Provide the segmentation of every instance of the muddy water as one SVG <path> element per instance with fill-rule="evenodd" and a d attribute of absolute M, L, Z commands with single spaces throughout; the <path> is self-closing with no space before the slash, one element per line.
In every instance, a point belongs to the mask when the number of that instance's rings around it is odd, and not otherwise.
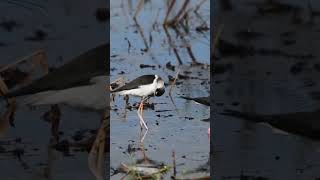
<path fill-rule="evenodd" d="M 111 125 L 110 141 L 111 145 L 110 154 L 111 165 L 110 170 L 112 179 L 119 179 L 126 174 L 114 172 L 122 163 L 127 165 L 135 164 L 137 160 L 147 158 L 158 164 L 172 165 L 173 160 L 172 156 L 173 150 L 176 155 L 177 174 L 181 177 L 199 177 L 208 175 L 209 141 L 207 130 L 209 123 L 201 121 L 210 117 L 210 109 L 206 106 L 183 99 L 179 96 L 198 97 L 208 96 L 210 91 L 209 68 L 209 30 L 200 33 L 195 30 L 203 22 L 194 13 L 190 13 L 189 26 L 190 33 L 179 38 L 173 29 L 167 29 L 172 42 L 170 42 L 162 26 L 166 10 L 165 2 L 158 1 L 146 1 L 137 18 L 137 24 L 133 20 L 134 10 L 137 5 L 137 1 L 111 1 L 111 30 L 110 34 L 111 46 L 111 81 L 123 76 L 127 82 L 143 74 L 158 74 L 168 85 L 170 76 L 174 77 L 178 70 L 181 75 L 188 76 L 188 79 L 178 79 L 177 84 L 172 90 L 172 102 L 168 92 L 171 87 L 166 86 L 166 92 L 163 96 L 150 99 L 154 106 L 154 110 L 145 108 L 144 119 L 147 123 L 149 130 L 143 142 L 144 152 L 140 149 L 140 127 L 136 109 L 127 109 L 123 97 L 116 96 L 115 101 L 111 103 Z M 209 27 L 209 0 L 199 11 L 201 17 Z M 140 98 L 130 97 L 129 102 L 131 106 L 139 102 Z M 182 65 L 179 61 L 173 50 L 169 45 L 170 44 L 177 49 Z M 196 61 L 194 61 L 186 48 L 184 48 L 189 44 Z M 165 175 L 165 179 L 173 175 L 172 169 Z M 189 7 L 195 7 L 196 3 L 192 1 Z M 174 68 L 168 69 L 167 63 L 171 64 Z M 173 10 L 176 14 L 179 5 Z M 144 65 L 152 66 L 144 69 Z M 129 149 L 136 148 L 132 153 Z M 144 35 L 146 41 L 142 40 Z M 182 29 L 178 30 L 185 33 Z"/>
<path fill-rule="evenodd" d="M 4 21 L 14 21 L 19 25 L 13 26 L 12 31 L 7 31 L 2 25 L 0 29 L 1 39 L 0 53 L 1 57 L 0 64 L 3 65 L 12 62 L 33 52 L 39 48 L 45 48 L 50 67 L 56 67 L 61 65 L 84 52 L 102 43 L 107 41 L 106 30 L 106 22 L 102 23 L 96 20 L 95 13 L 97 8 L 105 6 L 105 1 L 91 1 L 90 6 L 86 6 L 87 2 L 83 1 L 69 1 L 32 1 L 35 5 L 30 4 L 25 1 L 15 1 L 12 3 L 5 1 L 0 2 L 1 25 Z M 50 124 L 42 120 L 42 115 L 51 108 L 47 106 L 43 106 L 35 109 L 31 109 L 24 107 L 19 108 L 16 113 L 15 122 L 15 127 L 4 128 L 1 125 L 0 150 L 0 180 L 41 179 L 61 180 L 74 178 L 86 180 L 95 179 L 89 170 L 88 165 L 88 153 L 78 148 L 71 148 L 69 153 L 61 152 L 49 147 L 51 136 L 51 129 Z M 93 130 L 99 127 L 101 115 L 97 113 L 80 110 L 64 106 L 60 106 L 62 115 L 60 125 L 60 140 L 72 140 L 74 135 L 81 131 Z M 38 30 L 41 30 L 47 34 L 42 40 L 26 40 L 32 37 L 36 37 L 34 33 Z M 0 108 L 1 116 L 5 110 L 5 108 L 2 100 Z M 85 135 L 89 137 L 90 133 Z"/>

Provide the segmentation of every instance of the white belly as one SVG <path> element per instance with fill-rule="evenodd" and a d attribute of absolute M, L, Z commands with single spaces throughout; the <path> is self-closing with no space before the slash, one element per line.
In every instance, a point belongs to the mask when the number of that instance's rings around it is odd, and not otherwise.
<path fill-rule="evenodd" d="M 107 97 L 106 86 L 109 80 L 109 76 L 99 76 L 91 80 L 93 84 L 85 86 L 76 87 L 63 90 L 51 91 L 42 92 L 31 95 L 24 96 L 23 104 L 26 105 L 39 106 L 37 105 L 60 104 L 64 104 L 77 107 L 89 108 L 90 109 L 101 110 L 107 107 Z"/>
<path fill-rule="evenodd" d="M 135 96 L 144 97 L 154 94 L 156 89 L 156 84 L 153 84 L 149 85 L 145 85 L 139 86 L 139 88 L 138 89 L 126 90 L 119 92 L 120 95 L 131 95 Z"/>

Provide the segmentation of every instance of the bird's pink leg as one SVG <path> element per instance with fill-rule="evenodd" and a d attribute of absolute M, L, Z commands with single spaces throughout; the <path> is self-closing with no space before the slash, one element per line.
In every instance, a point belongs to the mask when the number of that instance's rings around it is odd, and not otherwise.
<path fill-rule="evenodd" d="M 137 112 L 139 116 L 140 121 L 139 119 L 139 121 L 141 129 L 143 128 L 143 125 L 141 121 L 140 114 L 141 108 L 141 104 L 140 102 Z"/>
<path fill-rule="evenodd" d="M 145 99 L 142 99 L 142 100 L 139 106 L 138 110 L 137 114 L 138 113 L 140 121 L 140 125 L 142 129 L 142 124 L 146 129 L 147 131 L 148 129 L 148 128 L 144 120 L 143 119 L 142 115 L 143 113 L 143 103 Z"/>
<path fill-rule="evenodd" d="M 143 113 L 144 103 L 142 99 L 141 106 L 141 114 L 143 117 Z"/>

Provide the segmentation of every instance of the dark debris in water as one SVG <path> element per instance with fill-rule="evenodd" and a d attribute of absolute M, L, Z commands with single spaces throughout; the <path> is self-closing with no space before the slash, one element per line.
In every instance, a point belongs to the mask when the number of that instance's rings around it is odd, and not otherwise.
<path fill-rule="evenodd" d="M 196 31 L 200 33 L 205 32 L 209 30 L 210 30 L 208 26 L 204 25 L 199 25 L 201 26 L 197 26 L 195 29 Z"/>
<path fill-rule="evenodd" d="M 185 117 L 186 120 L 193 120 L 195 118 L 191 117 Z"/>
<path fill-rule="evenodd" d="M 293 75 L 297 75 L 301 73 L 304 69 L 307 64 L 307 62 L 299 62 L 295 63 L 292 67 L 291 65 L 290 71 Z"/>
<path fill-rule="evenodd" d="M 48 35 L 44 30 L 39 29 L 35 31 L 34 32 L 32 36 L 30 36 L 23 38 L 27 41 L 35 41 L 33 42 L 39 41 L 43 41 L 47 39 Z"/>
<path fill-rule="evenodd" d="M 163 116 L 165 118 L 170 117 L 174 117 L 172 116 L 174 115 L 171 114 Z"/>
<path fill-rule="evenodd" d="M 22 26 L 22 25 L 18 23 L 14 20 L 5 20 L 0 23 L 0 27 L 8 32 L 12 32 L 15 28 L 18 28 Z"/>
<path fill-rule="evenodd" d="M 172 71 L 175 71 L 175 66 L 171 65 L 171 64 L 170 60 L 167 64 L 166 62 L 166 68 Z"/>
<path fill-rule="evenodd" d="M 190 76 L 178 74 L 178 79 L 190 79 L 191 77 Z"/>
<path fill-rule="evenodd" d="M 154 69 L 157 67 L 154 65 L 140 64 L 140 67 L 141 69 L 146 68 L 150 68 Z"/>
<path fill-rule="evenodd" d="M 173 110 L 157 110 L 154 112 L 166 112 L 171 111 Z"/>
<path fill-rule="evenodd" d="M 200 121 L 206 122 L 210 122 L 210 118 L 205 118 L 207 119 L 203 119 Z"/>
<path fill-rule="evenodd" d="M 195 79 L 203 80 L 207 80 L 208 79 L 204 79 L 199 77 L 186 75 L 178 74 L 178 79 L 182 80 Z"/>

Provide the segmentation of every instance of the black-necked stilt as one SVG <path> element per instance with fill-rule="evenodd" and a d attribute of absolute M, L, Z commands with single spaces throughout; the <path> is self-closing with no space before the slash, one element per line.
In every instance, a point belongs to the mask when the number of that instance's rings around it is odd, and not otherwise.
<path fill-rule="evenodd" d="M 55 70 L 26 86 L 16 90 L 14 90 L 4 95 L 4 97 L 8 98 L 22 96 L 22 104 L 26 104 L 34 106 L 48 104 L 48 105 L 57 104 L 65 104 L 73 106 L 86 108 L 91 110 L 104 111 L 102 122 L 97 134 L 95 141 L 92 147 L 88 158 L 89 162 L 89 167 L 93 174 L 98 178 L 103 177 L 98 171 L 103 168 L 103 164 L 97 159 L 104 159 L 104 147 L 105 145 L 109 120 L 106 108 L 108 106 L 107 99 L 107 92 L 106 88 L 109 81 L 109 72 L 108 68 L 109 64 L 109 44 L 103 44 L 86 52 L 67 63 L 56 70 Z"/>
<path fill-rule="evenodd" d="M 17 90 L 14 90 L 3 96 L 7 98 L 23 96 L 22 104 L 32 105 L 32 106 L 48 104 L 64 104 L 96 110 L 102 110 L 106 108 L 108 103 L 106 102 L 107 96 L 106 89 L 109 79 L 109 74 L 108 70 L 109 62 L 107 59 L 109 56 L 109 44 L 103 44 L 82 54 L 71 61 L 41 78 L 34 81 L 30 84 Z"/>
<path fill-rule="evenodd" d="M 143 108 L 143 103 L 148 99 L 153 96 L 161 96 L 164 94 L 165 90 L 164 82 L 160 76 L 156 75 L 143 75 L 122 86 L 113 90 L 111 90 L 111 93 L 117 93 L 120 95 L 131 95 L 141 97 L 141 102 L 138 109 L 138 115 L 142 114 Z M 144 118 L 140 118 L 140 124 L 142 128 L 142 124 L 148 131 L 148 128 L 146 124 L 143 119 Z"/>

